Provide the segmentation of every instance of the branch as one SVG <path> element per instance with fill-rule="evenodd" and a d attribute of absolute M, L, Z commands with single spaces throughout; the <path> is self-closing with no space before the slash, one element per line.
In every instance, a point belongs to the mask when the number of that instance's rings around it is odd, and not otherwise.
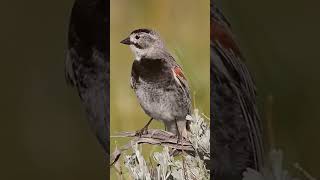
<path fill-rule="evenodd" d="M 149 129 L 146 133 L 140 136 L 135 133 L 137 132 L 121 132 L 115 136 L 110 136 L 113 137 L 131 137 L 135 138 L 133 139 L 128 143 L 120 148 L 120 149 L 116 148 L 116 149 L 111 155 L 110 160 L 111 158 L 110 164 L 111 166 L 118 161 L 123 151 L 130 149 L 134 144 L 143 144 L 160 145 L 169 147 L 177 150 L 184 151 L 189 151 L 193 152 L 194 150 L 192 144 L 188 141 L 184 139 L 179 140 L 176 138 L 178 137 L 173 134 L 169 132 L 157 129 Z"/>

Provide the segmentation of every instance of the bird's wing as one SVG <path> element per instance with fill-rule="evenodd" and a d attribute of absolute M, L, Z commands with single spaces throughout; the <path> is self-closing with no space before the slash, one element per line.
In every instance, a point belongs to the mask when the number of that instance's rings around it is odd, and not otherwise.
<path fill-rule="evenodd" d="M 177 64 L 171 68 L 172 74 L 175 80 L 175 81 L 182 90 L 183 90 L 184 94 L 188 100 L 187 102 L 188 104 L 188 109 L 190 116 L 192 112 L 192 100 L 190 94 L 190 88 L 186 77 L 183 72 L 181 67 Z"/>
<path fill-rule="evenodd" d="M 215 103 L 213 111 L 214 115 L 218 117 L 217 122 L 221 121 L 221 127 L 217 125 L 220 129 L 217 130 L 216 136 L 223 136 L 224 141 L 219 145 L 224 146 L 223 142 L 236 144 L 235 147 L 244 148 L 238 150 L 234 149 L 229 151 L 231 152 L 225 156 L 231 156 L 234 154 L 243 154 L 243 159 L 238 162 L 234 158 L 235 163 L 230 162 L 230 167 L 219 167 L 222 168 L 236 169 L 240 167 L 242 171 L 248 165 L 256 169 L 261 168 L 263 160 L 263 154 L 262 135 L 259 115 L 257 114 L 255 87 L 253 80 L 243 61 L 243 57 L 234 38 L 230 29 L 230 25 L 220 11 L 213 5 L 211 13 L 211 65 L 212 85 L 216 91 L 212 92 L 213 100 Z M 245 146 L 246 141 L 242 141 L 240 137 L 244 130 L 245 131 L 243 137 L 249 137 L 248 150 Z M 236 135 L 239 139 L 238 143 L 236 139 L 232 140 L 231 135 Z M 232 131 L 242 132 L 237 134 L 233 134 Z M 219 137 L 215 137 L 214 141 L 219 141 Z M 222 155 L 227 152 L 216 152 Z M 231 127 L 235 125 L 238 127 Z"/>
<path fill-rule="evenodd" d="M 176 82 L 182 89 L 184 89 L 188 88 L 188 85 L 187 80 L 185 76 L 182 71 L 182 69 L 178 66 L 176 66 L 171 69 Z"/>
<path fill-rule="evenodd" d="M 67 82 L 76 87 L 82 103 L 85 108 L 91 128 L 108 155 L 109 151 L 109 82 L 107 81 L 109 78 L 109 62 L 107 58 L 107 50 L 106 46 L 108 41 L 107 36 L 108 32 L 107 23 L 107 18 L 106 1 L 94 0 L 86 2 L 78 0 L 76 0 L 72 10 L 69 27 L 67 57 L 65 63 L 65 73 Z"/>
<path fill-rule="evenodd" d="M 130 87 L 133 89 L 135 89 L 135 86 L 133 81 L 133 77 L 131 75 L 130 80 Z"/>
<path fill-rule="evenodd" d="M 72 51 L 71 53 L 68 49 L 67 56 L 65 62 L 65 78 L 67 82 L 70 86 L 75 86 L 76 82 L 75 79 L 73 64 L 74 58 L 72 56 Z"/>

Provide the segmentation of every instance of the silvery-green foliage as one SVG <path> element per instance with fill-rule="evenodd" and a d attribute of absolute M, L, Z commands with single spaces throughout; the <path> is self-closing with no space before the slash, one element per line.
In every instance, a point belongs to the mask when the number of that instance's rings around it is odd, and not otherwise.
<path fill-rule="evenodd" d="M 209 169 L 208 171 L 204 162 L 199 156 L 193 157 L 194 156 L 187 155 L 185 158 L 185 175 L 187 178 L 185 179 L 194 179 L 209 180 L 210 178 L 210 172 Z"/>
<path fill-rule="evenodd" d="M 209 179 L 209 171 L 206 169 L 205 164 L 203 160 L 201 160 L 199 156 L 194 157 L 190 155 L 185 155 L 183 156 L 183 160 L 176 160 L 171 156 L 170 156 L 168 147 L 165 147 L 163 151 L 154 153 L 154 158 L 157 163 L 158 163 L 157 170 L 157 175 L 156 179 L 159 180 L 165 180 L 169 178 L 170 176 L 174 177 L 172 178 L 177 180 L 192 179 L 200 179 L 202 180 Z"/>
<path fill-rule="evenodd" d="M 190 121 L 191 121 L 190 128 L 189 139 L 193 146 L 197 152 L 202 154 L 205 155 L 205 158 L 210 159 L 210 128 L 199 113 L 199 109 L 195 109 L 193 115 L 191 116 L 189 115 L 185 118 Z"/>
<path fill-rule="evenodd" d="M 246 172 L 244 172 L 244 176 L 243 180 L 298 180 L 298 178 L 294 178 L 290 176 L 287 170 L 283 169 L 283 154 L 281 150 L 271 150 L 270 154 L 269 152 L 269 157 L 270 163 L 269 167 L 265 167 L 262 171 L 263 172 L 258 172 L 255 170 L 248 168 Z"/>
<path fill-rule="evenodd" d="M 170 176 L 169 167 L 170 166 L 172 165 L 174 160 L 172 159 L 174 158 L 169 155 L 169 151 L 168 147 L 165 147 L 162 153 L 158 152 L 155 152 L 153 156 L 156 162 L 158 163 L 157 170 L 158 179 L 166 179 Z"/>
<path fill-rule="evenodd" d="M 153 156 L 155 161 L 158 163 L 157 169 L 157 179 L 161 180 L 165 180 L 169 178 L 171 174 L 175 179 L 181 179 L 182 176 L 183 178 L 183 173 L 182 168 L 183 170 L 182 162 L 178 160 L 175 161 L 173 156 L 170 156 L 168 147 L 164 147 L 163 151 L 161 152 L 155 152 Z"/>
<path fill-rule="evenodd" d="M 196 151 L 195 156 L 190 155 L 184 152 L 180 160 L 170 155 L 170 150 L 168 147 L 164 147 L 162 151 L 153 153 L 153 158 L 156 164 L 155 168 L 146 165 L 146 162 L 138 149 L 138 145 L 133 145 L 133 154 L 125 157 L 125 165 L 129 172 L 131 178 L 138 180 L 147 180 L 151 179 L 160 180 L 174 179 L 179 180 L 191 179 L 208 180 L 210 179 L 210 171 L 206 167 L 204 160 L 210 160 L 210 131 L 209 126 L 204 120 L 196 108 L 192 116 L 187 115 L 187 120 L 191 121 L 190 128 L 189 136 L 189 140 Z"/>
<path fill-rule="evenodd" d="M 151 180 L 151 176 L 149 170 L 149 169 L 144 158 L 141 153 L 138 149 L 138 145 L 136 144 L 132 146 L 133 148 L 133 153 L 134 154 L 125 156 L 125 165 L 129 171 L 132 178 L 139 180 Z"/>

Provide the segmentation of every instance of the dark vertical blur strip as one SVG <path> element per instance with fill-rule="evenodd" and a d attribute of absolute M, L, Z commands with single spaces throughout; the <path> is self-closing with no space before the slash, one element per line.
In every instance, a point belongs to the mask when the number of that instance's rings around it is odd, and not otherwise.
<path fill-rule="evenodd" d="M 316 1 L 308 0 L 303 2 L 286 0 L 280 1 L 274 0 L 262 1 L 246 0 L 248 1 L 218 0 L 217 4 L 223 9 L 224 15 L 228 17 L 232 25 L 232 29 L 240 43 L 242 52 L 246 58 L 246 62 L 256 81 L 258 93 L 258 102 L 260 111 L 264 124 L 264 132 L 267 137 L 266 142 L 271 146 L 264 149 L 267 156 L 272 149 L 281 150 L 283 154 L 281 162 L 283 170 L 288 170 L 288 174 L 300 179 L 307 179 L 304 173 L 307 172 L 316 179 L 320 178 L 319 163 L 319 156 L 320 146 L 319 135 L 320 115 L 319 111 L 320 87 L 319 71 L 320 61 L 319 45 L 320 39 L 319 33 L 320 29 L 320 23 L 317 23 L 320 16 L 319 5 L 320 1 Z M 215 114 L 214 109 L 211 103 L 211 115 Z M 301 171 L 297 166 L 298 163 L 305 171 Z M 212 96 L 214 92 L 211 88 L 211 101 L 213 101 Z M 212 145 L 212 153 L 216 149 Z M 212 80 L 211 87 L 214 87 Z M 211 138 L 211 143 L 215 140 Z M 212 155 L 212 160 L 216 157 Z M 270 160 L 268 156 L 265 160 Z"/>
<path fill-rule="evenodd" d="M 210 179 L 215 179 L 214 172 L 215 174 L 213 159 L 215 155 L 214 150 L 215 152 L 214 145 L 214 139 L 215 137 L 213 135 L 214 123 L 216 123 L 212 120 L 214 120 L 213 116 L 217 113 L 213 103 L 214 101 L 214 79 L 213 74 L 214 76 L 213 67 L 213 60 L 214 62 L 211 46 L 212 46 L 213 34 L 212 32 L 213 30 L 211 25 L 212 17 L 213 19 L 212 14 L 214 10 L 213 7 L 213 3 L 216 3 L 216 0 L 210 0 L 210 42 L 210 118 L 211 122 L 210 123 L 210 131 L 211 129 L 210 136 L 210 149 L 211 157 L 210 161 L 208 165 L 210 170 Z"/>
<path fill-rule="evenodd" d="M 109 45 L 110 41 L 110 5 L 108 1 L 104 0 L 76 0 L 72 9 L 69 28 L 68 39 L 68 56 L 66 62 L 66 78 L 70 85 L 76 87 L 86 112 L 90 127 L 104 151 L 106 175 L 108 179 L 110 178 L 109 161 L 109 156 L 110 152 L 109 148 L 110 136 L 109 122 L 110 116 L 110 72 L 109 65 L 110 49 Z"/>
<path fill-rule="evenodd" d="M 215 115 L 213 104 L 213 92 L 214 94 L 213 88 L 214 84 L 213 77 L 213 61 L 211 47 L 211 42 L 213 38 L 212 35 L 211 30 L 212 32 L 211 25 L 211 14 L 213 10 L 212 4 L 213 0 L 210 0 L 210 20 L 209 18 L 210 24 L 210 155 L 211 159 L 210 160 L 208 164 L 207 162 L 208 169 L 210 169 L 210 179 L 214 179 L 214 169 L 213 165 L 214 151 L 213 143 L 214 145 L 213 138 L 214 140 L 213 133 L 213 128 L 214 124 L 213 119 L 214 113 Z"/>
<path fill-rule="evenodd" d="M 105 89 L 106 87 L 105 93 L 106 91 L 105 102 L 107 102 L 106 108 L 107 116 L 106 123 L 108 128 L 109 128 L 107 136 L 108 140 L 107 149 L 107 156 L 110 156 L 110 113 L 110 6 L 110 1 L 106 0 L 104 0 L 106 5 L 105 4 L 106 9 L 105 14 L 106 12 L 106 26 L 105 24 L 106 32 L 106 47 L 107 45 L 106 51 L 106 55 L 105 57 L 107 58 L 106 65 L 106 73 L 107 79 Z M 107 180 L 111 179 L 110 178 L 110 170 L 109 161 L 110 157 L 107 157 L 106 165 L 106 174 Z"/>
<path fill-rule="evenodd" d="M 0 20 L 2 24 L 0 30 L 1 48 L 0 75 L 1 82 L 0 93 L 1 98 L 0 105 L 1 118 L 0 133 L 0 180 L 7 180 L 89 180 L 95 180 L 106 179 L 106 169 L 103 157 L 104 153 L 94 134 L 90 130 L 85 110 L 81 103 L 78 93 L 75 88 L 67 87 L 64 71 L 67 49 L 67 38 L 70 20 L 71 10 L 76 0 L 53 1 L 33 0 L 27 1 L 19 0 L 15 1 L 3 0 L 0 7 Z M 104 48 L 103 53 L 108 54 L 108 23 L 104 23 L 103 27 L 99 28 L 106 38 L 93 32 L 102 41 Z M 102 14 L 107 17 L 109 10 L 106 3 L 102 7 Z M 93 2 L 96 0 L 87 0 L 87 2 Z M 95 21 L 94 17 L 90 22 Z M 103 106 L 104 109 L 109 109 Z"/>
<path fill-rule="evenodd" d="M 319 166 L 319 160 L 320 144 L 319 137 L 320 115 L 319 111 L 320 107 L 320 79 L 319 72 L 320 60 L 319 46 L 320 38 L 319 34 L 320 30 L 320 23 L 315 23 L 319 21 L 320 13 L 319 9 L 320 1 L 309 0 L 303 1 L 278 0 L 259 1 L 249 0 L 245 1 L 221 0 L 223 11 L 230 19 L 234 32 L 238 39 L 251 71 L 254 75 L 257 85 L 261 116 L 266 124 L 264 132 L 269 132 L 268 137 L 270 145 L 283 151 L 283 168 L 288 170 L 289 174 L 301 179 L 306 179 L 301 171 L 295 167 L 295 163 L 298 163 L 301 167 L 315 178 L 319 179 L 320 175 Z M 271 149 L 266 149 L 267 154 Z"/>
<path fill-rule="evenodd" d="M 253 169 L 258 171 L 262 169 L 264 158 L 264 147 L 262 133 L 262 127 L 259 114 L 257 109 L 256 98 L 256 88 L 251 75 L 244 62 L 245 60 L 236 41 L 231 29 L 231 25 L 223 13 L 215 0 L 211 0 L 210 5 L 211 9 L 210 14 L 210 36 L 211 42 L 210 47 L 211 51 L 210 58 L 210 64 L 211 92 L 210 96 L 211 104 L 210 108 L 211 116 L 211 146 L 213 162 L 210 166 L 213 168 L 211 178 L 218 180 L 239 180 L 243 179 L 243 175 L 247 168 Z"/>
<path fill-rule="evenodd" d="M 106 99 L 107 105 L 106 109 L 107 115 L 107 122 L 106 122 L 109 129 L 107 134 L 108 140 L 109 144 L 108 142 L 107 156 L 110 156 L 110 115 L 110 11 L 110 1 L 104 0 L 107 1 L 106 6 L 106 17 L 107 21 L 106 25 L 107 39 L 106 43 L 107 45 L 107 54 L 106 59 L 107 57 L 106 74 L 107 78 L 106 87 Z M 110 157 L 107 157 L 108 161 L 106 163 L 106 171 L 107 179 L 110 179 L 110 170 L 109 161 Z"/>

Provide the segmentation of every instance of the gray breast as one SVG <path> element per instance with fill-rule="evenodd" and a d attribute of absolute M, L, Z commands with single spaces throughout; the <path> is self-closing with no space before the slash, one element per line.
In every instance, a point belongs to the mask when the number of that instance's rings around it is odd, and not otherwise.
<path fill-rule="evenodd" d="M 187 99 L 184 97 L 184 93 L 182 89 L 178 86 L 173 77 L 171 73 L 171 67 L 164 61 L 160 59 L 142 59 L 139 61 L 134 61 L 132 69 L 132 80 L 133 88 L 135 92 L 139 102 L 141 106 L 147 114 L 155 119 L 166 121 L 172 121 L 172 120 L 185 118 L 188 113 L 189 108 L 187 107 L 189 103 Z"/>

